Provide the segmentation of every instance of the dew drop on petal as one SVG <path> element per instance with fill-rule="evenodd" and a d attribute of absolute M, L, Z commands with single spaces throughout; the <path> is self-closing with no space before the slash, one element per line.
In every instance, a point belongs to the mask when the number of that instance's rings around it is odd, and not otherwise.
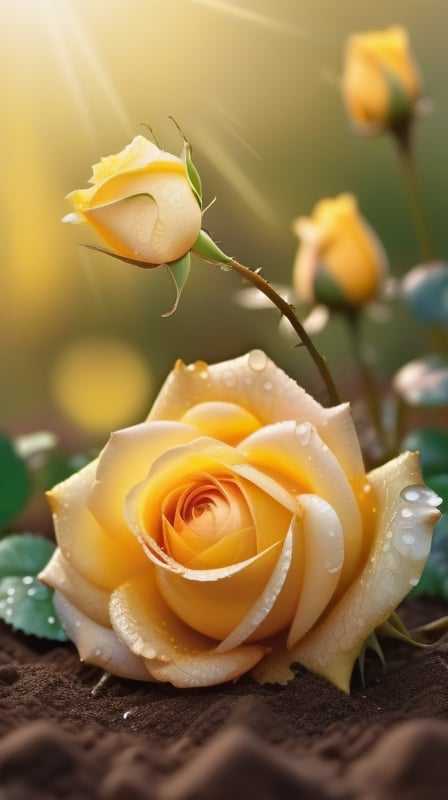
<path fill-rule="evenodd" d="M 299 443 L 303 446 L 308 445 L 310 441 L 312 432 L 311 427 L 308 423 L 302 423 L 297 425 L 295 431 L 296 437 Z"/>
<path fill-rule="evenodd" d="M 22 582 L 24 585 L 28 585 L 33 583 L 33 579 L 34 580 L 32 576 L 26 576 L 22 578 Z"/>
<path fill-rule="evenodd" d="M 263 389 L 267 391 L 270 391 L 273 387 L 273 385 L 271 381 L 265 381 L 263 385 Z"/>
<path fill-rule="evenodd" d="M 402 509 L 400 513 L 403 518 L 409 518 L 413 516 L 413 511 L 410 509 L 405 507 L 405 508 Z"/>
<path fill-rule="evenodd" d="M 230 370 L 228 370 L 224 375 L 223 380 L 224 384 L 229 387 L 232 387 L 236 385 L 236 378 L 234 373 Z"/>
<path fill-rule="evenodd" d="M 267 364 L 267 357 L 265 353 L 261 350 L 254 350 L 249 353 L 248 358 L 248 364 L 251 369 L 257 372 L 261 372 L 266 368 Z"/>
<path fill-rule="evenodd" d="M 54 616 L 49 616 L 47 619 L 48 624 L 52 625 L 55 624 L 55 620 L 56 621 Z"/>

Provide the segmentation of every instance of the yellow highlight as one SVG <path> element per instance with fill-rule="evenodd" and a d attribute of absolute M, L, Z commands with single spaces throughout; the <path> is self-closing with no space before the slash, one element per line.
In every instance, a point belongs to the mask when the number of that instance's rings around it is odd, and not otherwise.
<path fill-rule="evenodd" d="M 52 375 L 52 388 L 55 401 L 61 412 L 79 427 L 92 433 L 107 433 L 113 430 L 133 423 L 143 412 L 148 403 L 151 387 L 151 379 L 147 364 L 139 353 L 133 347 L 121 340 L 110 337 L 94 337 L 76 342 L 63 351 L 55 362 Z"/>

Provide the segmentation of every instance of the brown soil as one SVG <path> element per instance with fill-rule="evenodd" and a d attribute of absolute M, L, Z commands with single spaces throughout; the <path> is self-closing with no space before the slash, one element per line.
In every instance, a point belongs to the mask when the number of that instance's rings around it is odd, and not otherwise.
<path fill-rule="evenodd" d="M 448 638 L 423 651 L 395 643 L 387 645 L 388 666 L 385 673 L 373 657 L 367 660 L 365 687 L 356 673 L 349 697 L 321 679 L 301 669 L 287 687 L 257 685 L 248 679 L 212 689 L 182 691 L 163 685 L 138 683 L 112 678 L 92 694 L 101 675 L 98 670 L 81 664 L 72 645 L 52 645 L 20 636 L 5 626 L 0 627 L 0 800 L 47 800 L 51 798 L 115 800 L 360 800 L 445 800 L 448 796 Z M 442 604 L 422 600 L 407 604 L 404 616 L 408 625 L 448 613 Z"/>

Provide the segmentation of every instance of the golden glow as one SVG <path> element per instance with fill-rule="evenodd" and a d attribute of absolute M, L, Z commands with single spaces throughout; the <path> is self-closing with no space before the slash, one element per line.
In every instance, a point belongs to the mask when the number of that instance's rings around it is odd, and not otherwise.
<path fill-rule="evenodd" d="M 139 354 L 123 341 L 112 338 L 84 339 L 76 342 L 63 351 L 55 362 L 52 374 L 52 383 L 55 400 L 62 413 L 79 426 L 93 433 L 106 433 L 135 421 L 139 413 L 142 415 L 149 398 L 150 388 L 150 377 L 147 364 Z"/>

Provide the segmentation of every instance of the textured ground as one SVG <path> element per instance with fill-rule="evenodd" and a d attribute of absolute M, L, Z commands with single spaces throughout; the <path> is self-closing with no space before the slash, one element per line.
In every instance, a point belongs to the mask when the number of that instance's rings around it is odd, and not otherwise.
<path fill-rule="evenodd" d="M 261 687 L 246 679 L 228 686 L 184 692 L 160 685 L 145 685 L 112 678 L 95 694 L 91 694 L 101 674 L 97 670 L 80 664 L 72 645 L 50 645 L 19 636 L 6 627 L 0 627 L 0 800 L 47 800 L 54 798 L 117 800 L 328 800 L 445 800 L 448 795 L 448 638 L 425 651 L 394 644 L 388 647 L 388 667 L 385 674 L 373 659 L 368 662 L 365 688 L 356 675 L 350 698 L 327 683 L 302 669 L 288 687 Z M 448 613 L 446 607 L 417 600 L 407 608 L 407 623 Z"/>

